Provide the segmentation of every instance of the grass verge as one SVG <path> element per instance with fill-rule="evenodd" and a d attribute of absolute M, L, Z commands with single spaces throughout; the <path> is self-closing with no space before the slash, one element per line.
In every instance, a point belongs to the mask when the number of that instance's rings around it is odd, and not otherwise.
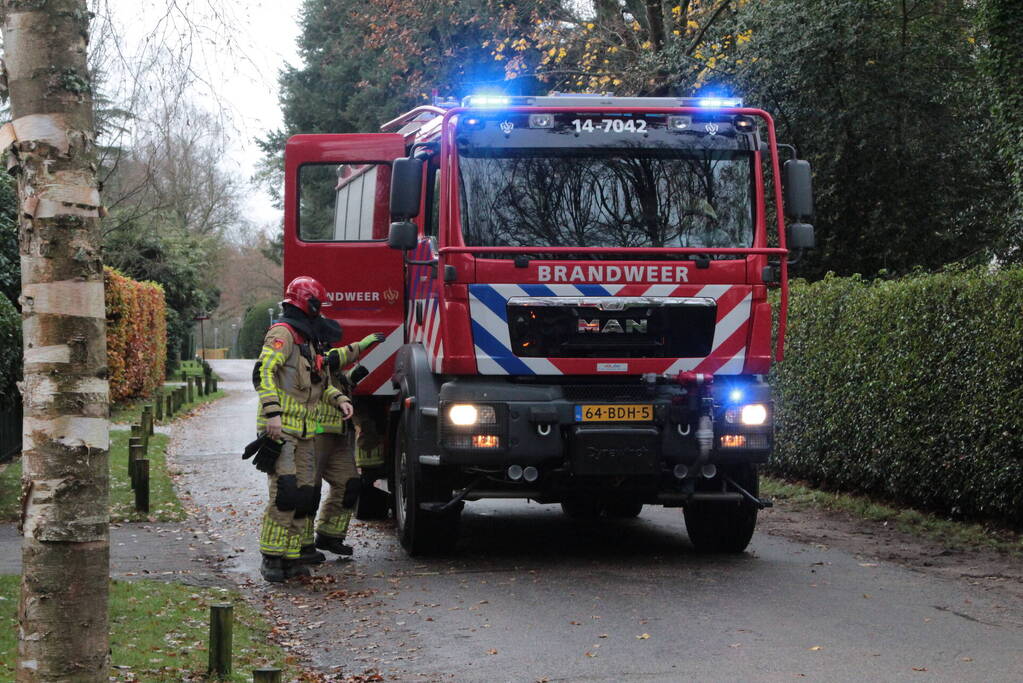
<path fill-rule="evenodd" d="M 150 437 L 148 456 L 150 463 L 150 511 L 147 515 L 134 511 L 134 494 L 131 488 L 127 470 L 128 440 L 131 432 L 124 430 L 112 430 L 109 461 L 110 475 L 110 518 L 112 522 L 152 521 L 157 522 L 183 521 L 186 517 L 186 513 L 174 490 L 166 465 L 166 448 L 169 440 L 166 435 L 156 434 Z M 17 521 L 20 511 L 19 502 L 20 496 L 21 462 L 20 458 L 10 464 L 0 475 L 0 521 Z"/>
<path fill-rule="evenodd" d="M 950 549 L 965 550 L 988 549 L 1023 557 L 1023 535 L 1015 531 L 984 524 L 950 519 L 911 508 L 901 508 L 861 495 L 823 491 L 803 484 L 769 476 L 762 476 L 760 482 L 760 493 L 777 501 L 792 509 L 811 509 L 842 512 L 871 522 L 884 523 L 899 531 L 911 534 L 937 542 Z"/>
<path fill-rule="evenodd" d="M 111 412 L 110 421 L 115 424 L 139 424 L 144 406 L 154 403 L 155 397 L 132 399 L 111 406 Z M 156 421 L 156 424 L 166 424 L 186 414 L 196 407 L 216 400 L 224 396 L 225 391 L 219 390 L 206 395 L 197 397 L 190 403 L 186 403 L 180 411 L 176 412 L 172 418 Z M 165 393 L 162 389 L 157 395 L 162 399 Z"/>
<path fill-rule="evenodd" d="M 302 674 L 293 665 L 284 651 L 268 641 L 269 626 L 258 613 L 246 604 L 236 592 L 214 588 L 200 588 L 178 584 L 139 580 L 129 582 L 112 580 L 110 595 L 110 626 L 111 662 L 110 681 L 167 681 L 200 680 L 207 669 L 208 617 L 210 604 L 229 603 L 234 604 L 233 649 L 233 675 L 225 680 L 250 682 L 252 669 L 267 666 L 284 667 L 284 680 L 293 680 Z M 0 680 L 13 680 L 16 659 L 17 608 L 20 576 L 0 576 Z"/>

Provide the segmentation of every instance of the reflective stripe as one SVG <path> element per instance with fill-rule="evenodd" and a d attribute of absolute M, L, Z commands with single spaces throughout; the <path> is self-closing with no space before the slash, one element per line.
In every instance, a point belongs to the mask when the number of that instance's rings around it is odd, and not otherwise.
<path fill-rule="evenodd" d="M 299 558 L 302 537 L 295 534 L 288 528 L 276 523 L 269 515 L 264 515 L 260 537 L 260 552 L 266 555 L 277 556 L 282 556 L 289 559 Z"/>
<path fill-rule="evenodd" d="M 322 522 L 321 521 L 316 530 L 317 532 L 326 536 L 339 538 L 343 540 L 346 536 L 352 515 L 351 511 L 345 511 Z"/>

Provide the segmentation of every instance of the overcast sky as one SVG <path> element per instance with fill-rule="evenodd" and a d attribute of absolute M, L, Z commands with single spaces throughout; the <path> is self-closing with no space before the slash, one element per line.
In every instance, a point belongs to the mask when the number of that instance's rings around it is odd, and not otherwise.
<path fill-rule="evenodd" d="M 284 64 L 299 65 L 297 49 L 299 0 L 96 0 L 108 7 L 114 30 L 121 38 L 124 61 L 130 62 L 147 53 L 154 41 L 184 55 L 188 54 L 186 46 L 191 46 L 189 64 L 197 82 L 188 90 L 194 103 L 212 112 L 223 112 L 228 118 L 229 145 L 225 167 L 237 172 L 248 181 L 255 171 L 261 153 L 254 141 L 281 124 L 281 114 L 277 98 L 277 76 Z M 247 212 L 253 223 L 260 226 L 280 221 L 280 212 L 272 207 L 269 197 L 261 190 L 251 187 Z"/>

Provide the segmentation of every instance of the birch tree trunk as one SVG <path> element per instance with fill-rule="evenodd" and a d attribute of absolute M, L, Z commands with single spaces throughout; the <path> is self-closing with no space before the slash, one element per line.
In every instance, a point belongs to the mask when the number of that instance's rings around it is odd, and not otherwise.
<path fill-rule="evenodd" d="M 104 290 L 100 248 L 100 199 L 95 175 L 91 81 L 85 65 L 89 16 L 85 0 L 2 0 L 4 55 L 13 120 L 0 128 L 0 149 L 8 151 L 8 166 L 18 179 L 24 347 L 24 380 L 21 386 L 24 404 L 22 508 L 23 566 L 16 681 L 106 681 L 108 677 L 108 436 Z"/>

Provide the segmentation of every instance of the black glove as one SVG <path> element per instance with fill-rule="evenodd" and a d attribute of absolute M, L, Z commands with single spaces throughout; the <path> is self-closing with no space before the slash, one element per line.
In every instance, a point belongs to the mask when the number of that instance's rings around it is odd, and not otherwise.
<path fill-rule="evenodd" d="M 259 471 L 269 474 L 274 473 L 276 462 L 281 453 L 283 442 L 276 441 L 270 438 L 265 434 L 261 434 L 259 438 L 247 445 L 244 451 L 242 458 L 247 459 L 255 454 L 253 463 Z"/>
<path fill-rule="evenodd" d="M 361 365 L 357 365 L 349 374 L 349 378 L 353 386 L 356 385 L 369 374 L 369 370 Z"/>

